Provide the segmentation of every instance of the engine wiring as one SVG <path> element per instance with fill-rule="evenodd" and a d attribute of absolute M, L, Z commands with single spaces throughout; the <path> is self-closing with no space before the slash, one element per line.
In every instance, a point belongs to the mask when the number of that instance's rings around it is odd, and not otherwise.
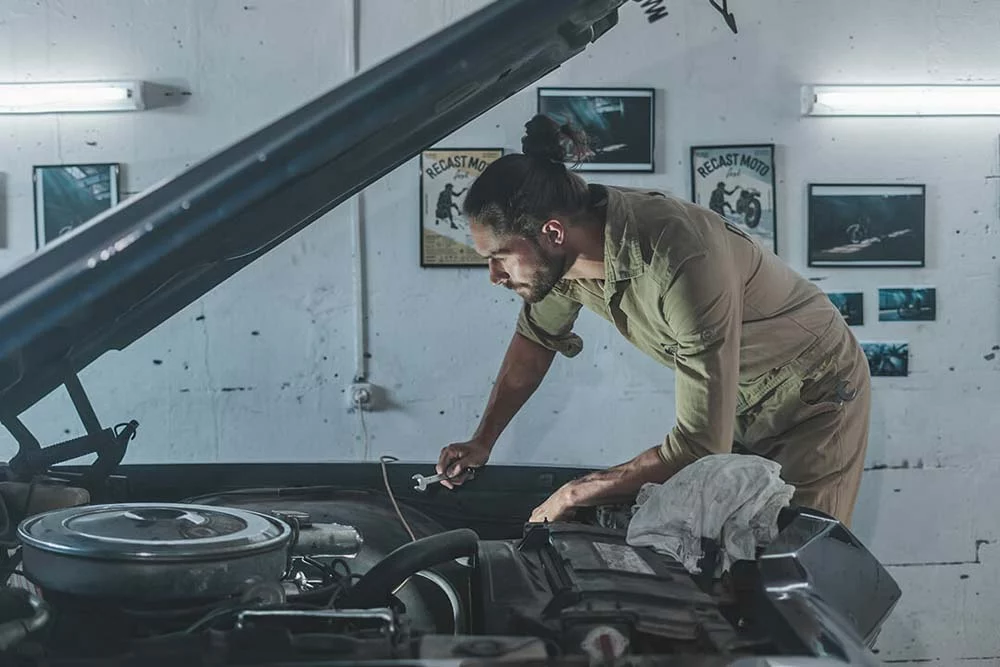
<path fill-rule="evenodd" d="M 384 455 L 380 457 L 380 461 L 383 479 L 386 491 L 400 521 L 410 536 L 411 541 L 416 541 L 417 538 L 404 517 L 397 502 L 388 479 L 386 463 L 392 462 L 396 462 L 400 459 L 390 455 Z"/>

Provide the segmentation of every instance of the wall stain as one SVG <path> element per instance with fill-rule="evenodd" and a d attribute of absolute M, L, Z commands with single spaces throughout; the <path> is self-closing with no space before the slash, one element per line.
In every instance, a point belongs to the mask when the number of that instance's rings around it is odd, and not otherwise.
<path fill-rule="evenodd" d="M 883 564 L 887 567 L 913 567 L 936 566 L 973 565 L 977 565 L 982 564 L 981 557 L 981 550 L 982 546 L 993 543 L 991 540 L 976 539 L 975 544 L 975 559 L 971 561 L 952 561 L 930 562 L 921 562 L 901 563 Z"/>
<path fill-rule="evenodd" d="M 926 466 L 922 458 L 918 458 L 915 464 L 911 465 L 908 459 L 904 459 L 898 464 L 889 465 L 891 464 L 880 463 L 865 467 L 864 471 L 895 470 L 900 470 L 913 469 L 918 470 L 927 468 L 941 469 L 945 467 L 940 465 L 930 466 Z"/>
<path fill-rule="evenodd" d="M 235 387 L 223 387 L 219 390 L 222 392 L 234 392 L 253 391 L 253 387 L 248 387 L 239 386 Z"/>

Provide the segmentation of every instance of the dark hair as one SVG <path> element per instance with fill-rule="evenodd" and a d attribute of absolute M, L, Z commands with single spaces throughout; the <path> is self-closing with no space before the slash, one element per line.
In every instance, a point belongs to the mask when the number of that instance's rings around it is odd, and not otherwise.
<path fill-rule="evenodd" d="M 570 219 L 589 209 L 590 193 L 587 183 L 579 176 L 566 168 L 567 153 L 579 160 L 587 148 L 586 135 L 567 124 L 561 126 L 549 117 L 540 114 L 535 116 L 525 125 L 526 133 L 522 140 L 522 153 L 508 154 L 491 163 L 470 187 L 463 204 L 465 216 L 501 235 L 514 234 L 536 239 L 543 222 L 557 215 Z"/>

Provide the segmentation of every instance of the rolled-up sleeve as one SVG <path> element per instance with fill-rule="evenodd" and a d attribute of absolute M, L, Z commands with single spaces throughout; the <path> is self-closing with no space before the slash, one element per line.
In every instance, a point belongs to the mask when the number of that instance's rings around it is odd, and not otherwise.
<path fill-rule="evenodd" d="M 527 338 L 551 350 L 561 353 L 567 357 L 576 356 L 582 350 L 583 340 L 573 332 L 573 327 L 582 305 L 557 291 L 552 291 L 536 304 L 524 303 L 518 318 L 516 331 Z"/>
<path fill-rule="evenodd" d="M 661 457 L 672 473 L 703 456 L 731 451 L 734 432 L 739 372 L 743 289 L 735 270 L 729 268 L 726 262 L 711 261 L 709 254 L 702 254 L 685 261 L 664 293 L 662 309 L 667 325 L 675 332 L 677 340 L 675 378 L 676 424 L 659 449 Z"/>

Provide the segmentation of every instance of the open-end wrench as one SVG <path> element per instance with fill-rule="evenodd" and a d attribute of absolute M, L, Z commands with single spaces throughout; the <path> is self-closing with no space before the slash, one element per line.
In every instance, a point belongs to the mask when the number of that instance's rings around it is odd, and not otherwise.
<path fill-rule="evenodd" d="M 416 482 L 414 489 L 421 491 L 425 491 L 429 485 L 450 479 L 445 473 L 440 473 L 430 476 L 423 476 L 419 474 L 412 475 L 412 479 Z M 466 480 L 473 479 L 475 468 L 468 468 L 455 477 L 466 476 Z"/>
<path fill-rule="evenodd" d="M 425 491 L 430 484 L 439 482 L 447 477 L 443 472 L 432 476 L 423 476 L 419 474 L 412 475 L 412 479 L 417 483 L 414 488 L 419 491 Z"/>

